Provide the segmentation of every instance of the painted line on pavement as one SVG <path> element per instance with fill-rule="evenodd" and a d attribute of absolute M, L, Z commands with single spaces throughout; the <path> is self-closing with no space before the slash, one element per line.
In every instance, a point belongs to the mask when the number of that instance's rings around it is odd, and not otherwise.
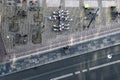
<path fill-rule="evenodd" d="M 120 63 L 120 60 L 116 60 L 118 61 L 115 61 L 104 64 L 97 66 L 89 68 L 89 71 L 94 70 L 108 66 L 115 64 Z M 57 80 L 68 77 L 73 76 L 73 74 L 71 73 L 67 75 L 62 75 L 62 76 L 50 79 L 51 80 Z M 83 69 L 82 72 L 87 72 L 88 70 L 87 69 Z M 75 74 L 80 74 L 81 72 L 80 71 L 76 71 Z M 71 74 L 71 75 L 70 76 L 70 74 Z"/>
<path fill-rule="evenodd" d="M 66 74 L 55 78 L 49 79 L 52 80 L 57 80 L 65 78 L 72 76 L 73 76 L 73 73 L 68 73 L 70 74 Z"/>

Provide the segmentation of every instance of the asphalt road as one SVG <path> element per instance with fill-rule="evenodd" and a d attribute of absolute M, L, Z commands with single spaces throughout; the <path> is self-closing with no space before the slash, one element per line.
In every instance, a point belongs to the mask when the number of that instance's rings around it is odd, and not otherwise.
<path fill-rule="evenodd" d="M 91 53 L 78 56 L 66 59 L 52 63 L 38 67 L 33 68 L 28 70 L 26 70 L 12 74 L 2 77 L 0 77 L 0 80 L 11 80 L 15 79 L 20 80 L 74 80 L 72 79 L 79 80 L 111 80 L 119 80 L 120 70 L 120 51 L 120 44 L 119 47 L 119 51 L 115 51 L 117 50 L 113 47 L 107 48 L 103 50 L 100 50 L 92 52 Z M 105 53 L 109 52 L 109 49 L 112 49 L 113 53 L 112 58 L 110 59 L 107 58 L 107 54 Z M 95 61 L 94 59 L 94 55 L 99 55 L 97 59 Z"/>

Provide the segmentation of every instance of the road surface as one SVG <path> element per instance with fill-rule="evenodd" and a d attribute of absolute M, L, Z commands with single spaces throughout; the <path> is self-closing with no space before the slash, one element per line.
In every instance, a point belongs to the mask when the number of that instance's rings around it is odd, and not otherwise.
<path fill-rule="evenodd" d="M 91 53 L 78 56 L 66 59 L 52 63 L 30 69 L 19 72 L 12 74 L 6 76 L 0 77 L 0 80 L 11 80 L 15 79 L 20 80 L 74 80 L 72 79 L 79 80 L 103 80 L 119 80 L 120 76 L 120 58 L 119 60 L 120 54 L 120 45 L 112 47 L 109 48 L 105 48 L 104 50 L 99 50 L 92 52 Z M 113 50 L 112 58 L 110 59 L 107 58 L 107 52 L 110 52 L 109 49 L 113 49 L 112 52 Z M 98 58 L 96 59 L 93 58 L 95 57 L 93 56 L 98 55 Z M 119 50 L 117 50 L 113 47 L 119 47 Z M 105 53 L 103 52 L 106 51 Z"/>

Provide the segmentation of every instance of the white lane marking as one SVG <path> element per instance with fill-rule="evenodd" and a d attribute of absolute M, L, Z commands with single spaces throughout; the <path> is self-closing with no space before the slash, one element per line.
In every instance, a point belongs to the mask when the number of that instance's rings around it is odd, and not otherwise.
<path fill-rule="evenodd" d="M 57 80 L 68 77 L 73 76 L 73 73 L 68 73 L 70 74 L 66 74 L 55 78 L 49 79 L 52 80 Z"/>
<path fill-rule="evenodd" d="M 97 66 L 89 68 L 89 70 L 93 70 L 97 69 L 108 66 L 115 64 L 120 63 L 120 60 L 116 60 L 118 61 L 111 62 Z"/>
<path fill-rule="evenodd" d="M 75 74 L 80 74 L 80 71 L 76 71 Z"/>
<path fill-rule="evenodd" d="M 56 72 L 70 68 L 75 67 L 73 66 L 78 66 L 79 62 L 78 64 L 74 64 L 74 65 L 63 68 L 49 72 L 37 75 L 24 79 L 25 80 L 29 80 L 40 77 L 41 76 L 47 75 L 52 73 Z M 89 68 L 89 70 L 92 70 L 97 69 L 103 67 L 104 67 L 105 65 L 106 64 L 112 65 L 113 64 L 120 63 L 120 60 L 116 61 L 115 61 L 103 64 L 102 65 L 98 65 L 101 67 L 97 67 L 97 66 Z M 87 70 L 88 69 L 83 69 L 82 72 L 86 72 Z M 109 65 L 106 65 L 107 67 Z M 104 65 L 104 66 L 101 66 L 103 65 Z M 93 68 L 95 69 L 92 69 Z"/>
<path fill-rule="evenodd" d="M 108 66 L 115 64 L 120 63 L 120 60 L 116 60 L 118 61 L 115 61 L 104 64 L 97 66 L 89 68 L 90 71 L 93 70 L 97 69 Z M 61 77 L 58 77 L 50 79 L 51 80 L 58 80 L 62 78 L 62 77 L 65 78 L 64 76 L 59 76 Z M 87 72 L 87 69 L 83 69 L 82 72 Z M 80 74 L 80 71 L 76 71 L 75 74 Z M 71 76 L 74 74 L 70 75 Z M 68 75 L 67 77 L 69 77 Z"/>
<path fill-rule="evenodd" d="M 115 61 L 107 63 L 97 66 L 89 68 L 90 71 L 93 70 L 97 69 L 108 66 L 115 64 L 120 63 L 120 60 L 116 60 L 118 61 Z M 68 77 L 73 76 L 73 73 L 72 73 L 58 77 L 50 79 L 51 80 L 57 80 Z M 87 69 L 83 69 L 82 72 L 87 72 Z M 80 74 L 80 71 L 76 71 L 75 74 Z"/>
<path fill-rule="evenodd" d="M 107 63 L 97 66 L 89 68 L 89 71 L 97 69 L 108 66 L 115 64 L 120 63 L 120 60 L 116 60 L 118 61 L 115 61 Z M 87 72 L 87 69 L 83 69 L 82 72 Z M 80 72 L 81 71 L 76 71 L 75 74 L 79 74 Z"/>
<path fill-rule="evenodd" d="M 82 72 L 87 72 L 87 69 L 83 69 L 85 70 L 82 70 Z"/>

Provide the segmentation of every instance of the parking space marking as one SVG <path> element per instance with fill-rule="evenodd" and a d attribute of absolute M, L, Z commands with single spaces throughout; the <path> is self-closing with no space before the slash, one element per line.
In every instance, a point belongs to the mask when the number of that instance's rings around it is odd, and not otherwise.
<path fill-rule="evenodd" d="M 98 7 L 98 1 L 92 0 L 88 1 L 84 1 L 84 6 L 87 5 L 87 7 Z"/>
<path fill-rule="evenodd" d="M 116 6 L 116 1 L 114 0 L 112 1 L 102 1 L 102 7 L 107 7 Z"/>
<path fill-rule="evenodd" d="M 79 7 L 79 0 L 65 0 L 65 7 Z"/>
<path fill-rule="evenodd" d="M 46 0 L 46 3 L 47 7 L 59 7 L 60 5 L 60 0 Z"/>

